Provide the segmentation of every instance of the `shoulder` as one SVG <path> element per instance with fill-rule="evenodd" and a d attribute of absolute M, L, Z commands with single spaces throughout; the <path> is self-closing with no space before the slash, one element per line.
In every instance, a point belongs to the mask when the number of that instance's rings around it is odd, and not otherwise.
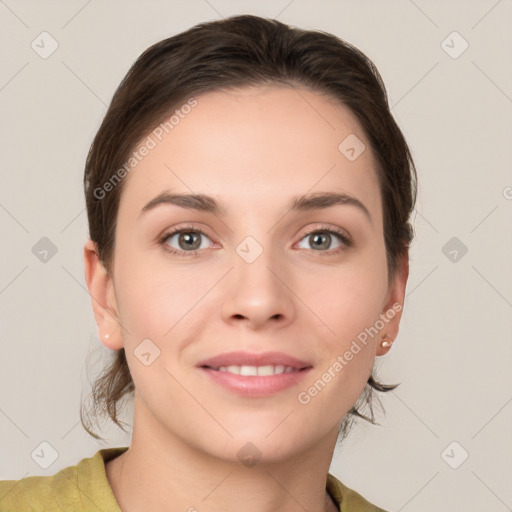
<path fill-rule="evenodd" d="M 54 476 L 32 476 L 23 478 L 19 480 L 12 480 L 0 481 L 0 510 L 3 512 L 16 512 L 22 510 L 44 511 L 45 510 L 71 510 L 70 507 L 78 505 L 76 502 L 77 495 L 75 491 L 77 484 L 77 477 L 76 466 L 72 466 L 62 470 Z"/>
<path fill-rule="evenodd" d="M 68 512 L 86 512 L 90 510 L 106 512 L 120 512 L 105 474 L 105 462 L 125 451 L 126 447 L 99 450 L 93 457 L 83 459 L 75 466 L 68 466 L 52 476 L 31 476 L 16 480 L 6 480 L 0 481 L 0 512 L 18 512 L 22 511 L 43 512 L 56 510 Z"/>
<path fill-rule="evenodd" d="M 327 481 L 327 490 L 335 502 L 339 507 L 340 512 L 386 512 L 385 510 L 371 503 L 358 493 L 344 485 L 344 484 L 331 474 L 328 472 Z"/>

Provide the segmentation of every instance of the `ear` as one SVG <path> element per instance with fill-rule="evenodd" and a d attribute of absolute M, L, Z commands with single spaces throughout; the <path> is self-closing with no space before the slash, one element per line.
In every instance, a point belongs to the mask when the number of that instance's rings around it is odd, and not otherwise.
<path fill-rule="evenodd" d="M 115 350 L 123 347 L 117 304 L 115 296 L 114 283 L 100 260 L 96 245 L 90 238 L 84 245 L 84 257 L 85 277 L 92 303 L 93 310 L 98 329 L 99 340 L 108 348 Z"/>
<path fill-rule="evenodd" d="M 405 291 L 409 273 L 409 255 L 407 249 L 398 262 L 398 268 L 395 276 L 393 280 L 390 284 L 384 308 L 381 313 L 388 319 L 386 324 L 382 331 L 381 336 L 388 335 L 387 341 L 394 341 L 398 334 L 400 321 L 401 319 L 405 297 Z M 377 356 L 385 355 L 392 347 L 381 347 L 381 337 L 377 338 L 376 353 Z"/>

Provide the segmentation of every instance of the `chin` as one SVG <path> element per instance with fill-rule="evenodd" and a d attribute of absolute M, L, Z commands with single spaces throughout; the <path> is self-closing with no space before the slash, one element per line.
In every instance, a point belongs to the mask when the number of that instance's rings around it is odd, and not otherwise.
<path fill-rule="evenodd" d="M 216 456 L 228 462 L 240 462 L 249 466 L 255 462 L 262 463 L 275 463 L 285 461 L 300 451 L 303 443 L 308 444 L 302 437 L 295 437 L 283 428 L 281 432 L 278 432 L 280 427 L 275 427 L 279 424 L 275 422 L 271 428 L 262 429 L 261 425 L 249 427 L 241 431 L 230 431 L 234 438 L 224 439 L 224 442 L 216 443 L 215 448 Z"/>

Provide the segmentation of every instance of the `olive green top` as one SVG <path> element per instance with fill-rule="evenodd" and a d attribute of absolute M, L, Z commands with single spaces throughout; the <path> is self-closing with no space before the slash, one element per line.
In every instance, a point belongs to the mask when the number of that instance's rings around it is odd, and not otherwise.
<path fill-rule="evenodd" d="M 129 447 L 119 447 L 99 450 L 93 457 L 83 459 L 75 466 L 68 466 L 52 476 L 32 476 L 23 478 L 19 480 L 8 480 L 0 481 L 0 512 L 121 512 L 106 475 L 105 463 L 126 451 Z M 326 489 L 341 512 L 385 512 L 384 510 L 373 505 L 357 493 L 343 485 L 339 480 L 329 473 L 327 479 Z"/>

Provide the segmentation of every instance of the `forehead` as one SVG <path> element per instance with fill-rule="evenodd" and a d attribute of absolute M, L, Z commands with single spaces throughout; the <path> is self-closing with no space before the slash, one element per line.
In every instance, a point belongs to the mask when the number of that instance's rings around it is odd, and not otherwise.
<path fill-rule="evenodd" d="M 164 191 L 169 190 L 185 193 L 202 193 L 221 198 L 230 214 L 230 204 L 238 210 L 252 208 L 263 196 L 268 204 L 277 204 L 294 195 L 328 190 L 355 195 L 370 208 L 380 209 L 380 198 L 374 157 L 362 127 L 350 109 L 329 97 L 304 88 L 268 86 L 259 86 L 211 92 L 194 97 L 197 102 L 193 108 L 177 108 L 180 115 L 175 115 L 172 123 L 163 123 L 147 135 L 134 150 L 141 158 L 127 175 L 121 198 L 120 212 L 138 214 L 147 202 Z M 353 151 L 346 154 L 347 146 L 357 151 L 355 160 Z M 152 149 L 142 151 L 144 145 Z"/>

